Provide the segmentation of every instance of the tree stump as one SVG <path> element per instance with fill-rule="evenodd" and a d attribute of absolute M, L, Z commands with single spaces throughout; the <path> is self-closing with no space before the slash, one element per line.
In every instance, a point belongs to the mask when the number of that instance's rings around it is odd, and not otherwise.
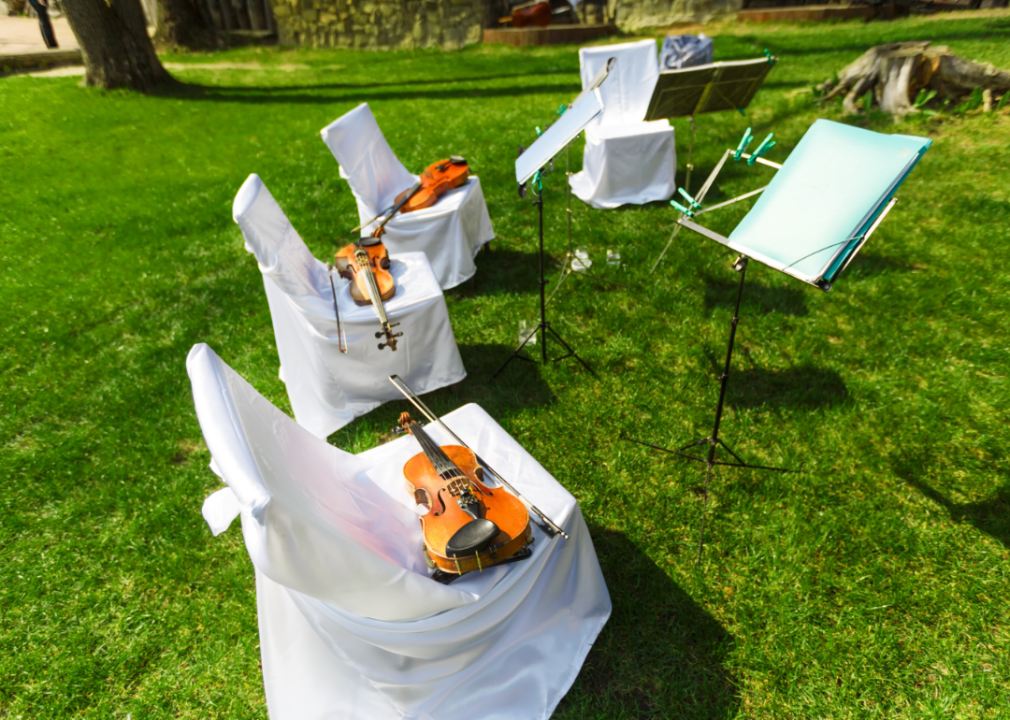
<path fill-rule="evenodd" d="M 830 80 L 819 86 L 826 101 L 844 94 L 843 106 L 846 112 L 857 115 L 860 110 L 856 102 L 871 91 L 873 100 L 883 111 L 900 116 L 921 108 L 916 101 L 921 90 L 933 91 L 930 102 L 934 104 L 965 101 L 979 88 L 989 99 L 987 104 L 991 107 L 995 98 L 1001 98 L 1010 92 L 1010 71 L 999 69 L 988 63 L 978 63 L 953 55 L 946 46 L 932 46 L 930 41 L 894 43 L 873 47 L 839 73 L 837 81 Z"/>

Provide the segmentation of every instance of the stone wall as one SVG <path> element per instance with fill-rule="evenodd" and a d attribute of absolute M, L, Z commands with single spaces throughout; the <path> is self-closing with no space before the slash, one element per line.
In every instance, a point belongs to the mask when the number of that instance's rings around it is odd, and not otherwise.
<path fill-rule="evenodd" d="M 383 49 L 436 47 L 455 48 L 481 41 L 482 28 L 488 21 L 488 0 L 271 0 L 280 44 L 285 45 L 299 45 L 319 47 L 334 46 L 376 50 Z"/>
<path fill-rule="evenodd" d="M 384 49 L 433 47 L 454 48 L 481 41 L 483 27 L 488 27 L 499 3 L 489 0 L 271 0 L 280 43 L 284 45 L 333 46 L 379 50 Z M 607 0 L 606 6 L 584 2 L 580 12 L 583 22 L 603 22 L 607 18 L 615 18 L 620 29 L 631 30 L 665 25 L 680 21 L 704 21 L 718 15 L 738 12 L 742 6 L 742 0 Z"/>
<path fill-rule="evenodd" d="M 742 0 L 609 0 L 608 12 L 611 17 L 615 17 L 617 25 L 623 30 L 636 30 L 648 27 L 664 26 L 675 22 L 696 21 L 705 21 L 720 15 L 735 13 L 742 9 Z"/>

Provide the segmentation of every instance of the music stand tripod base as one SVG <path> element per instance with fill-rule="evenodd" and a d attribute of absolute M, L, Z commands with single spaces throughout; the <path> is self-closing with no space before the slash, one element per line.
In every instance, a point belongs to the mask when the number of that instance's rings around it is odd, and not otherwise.
<path fill-rule="evenodd" d="M 549 361 L 547 347 L 548 334 L 564 347 L 567 353 L 550 361 L 558 362 L 573 357 L 595 377 L 595 373 L 585 360 L 581 358 L 551 325 L 547 319 L 546 310 L 547 300 L 545 294 L 547 282 L 544 277 L 545 265 L 543 227 L 543 192 L 542 187 L 536 196 L 535 204 L 538 209 L 539 241 L 539 253 L 540 321 L 530 334 L 524 339 L 492 377 L 491 381 L 495 380 L 498 376 L 512 360 L 517 358 L 529 362 L 536 362 L 520 353 L 539 331 L 541 338 L 541 362 L 546 365 Z"/>
<path fill-rule="evenodd" d="M 541 360 L 545 365 L 548 361 L 547 340 L 550 335 L 566 349 L 566 354 L 553 360 L 558 361 L 573 357 L 595 377 L 593 370 L 571 347 L 549 323 L 546 313 L 546 289 L 543 220 L 543 177 L 553 165 L 553 159 L 578 136 L 589 122 L 602 112 L 603 104 L 598 89 L 593 89 L 583 96 L 551 126 L 545 130 L 529 148 L 521 149 L 515 163 L 516 176 L 520 197 L 525 197 L 526 190 L 533 192 L 538 212 L 540 320 L 536 328 L 524 339 L 492 377 L 492 382 L 514 358 L 533 361 L 519 353 L 538 331 L 541 335 Z"/>
<path fill-rule="evenodd" d="M 715 467 L 721 466 L 790 473 L 797 471 L 784 468 L 751 464 L 745 461 L 731 449 L 719 435 L 737 327 L 748 258 L 742 254 L 734 262 L 733 268 L 740 273 L 740 279 L 723 372 L 720 378 L 720 390 L 712 433 L 708 436 L 691 442 L 674 450 L 629 438 L 622 435 L 621 439 L 706 464 L 706 472 L 697 560 L 700 564 L 704 540 L 705 517 L 711 477 Z M 736 462 L 716 461 L 716 451 L 721 446 Z M 692 454 L 685 451 L 708 444 L 708 451 L 705 457 Z"/>
<path fill-rule="evenodd" d="M 564 258 L 562 272 L 555 287 L 547 298 L 546 303 L 549 304 L 569 275 L 584 276 L 596 281 L 606 283 L 623 288 L 629 288 L 625 284 L 599 276 L 586 269 L 577 272 L 572 269 L 572 263 L 575 256 L 572 240 L 572 223 L 571 190 L 570 180 L 571 176 L 569 161 L 570 144 L 565 149 L 566 203 L 568 250 Z"/>

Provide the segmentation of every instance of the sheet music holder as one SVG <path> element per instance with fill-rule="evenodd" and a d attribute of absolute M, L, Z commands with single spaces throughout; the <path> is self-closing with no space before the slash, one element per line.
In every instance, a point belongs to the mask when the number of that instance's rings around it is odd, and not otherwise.
<path fill-rule="evenodd" d="M 931 143 L 929 139 L 912 136 L 878 133 L 826 120 L 817 120 L 802 138 L 750 211 L 727 238 L 683 216 L 680 224 L 768 266 L 827 291 L 889 210 L 896 191 Z"/>
<path fill-rule="evenodd" d="M 554 158 L 562 152 L 582 131 L 588 123 L 602 112 L 603 104 L 598 89 L 594 89 L 575 103 L 527 149 L 520 148 L 520 153 L 515 162 L 516 178 L 522 198 L 529 189 L 534 195 L 534 204 L 538 207 L 539 250 L 540 322 L 519 345 L 492 377 L 492 382 L 514 358 L 533 362 L 519 353 L 537 333 L 541 333 L 541 357 L 544 364 L 548 363 L 547 344 L 548 334 L 565 348 L 566 354 L 553 360 L 558 361 L 574 356 L 591 374 L 595 374 L 590 366 L 571 348 L 551 325 L 546 317 L 545 272 L 543 222 L 543 176 L 549 171 Z"/>
<path fill-rule="evenodd" d="M 674 450 L 626 438 L 637 443 L 706 464 L 705 504 L 714 467 L 723 466 L 789 472 L 783 468 L 756 465 L 743 461 L 719 435 L 747 266 L 751 258 L 827 292 L 896 203 L 895 193 L 931 144 L 931 139 L 904 135 L 887 135 L 826 120 L 816 120 L 782 166 L 760 157 L 761 147 L 752 156 L 742 151 L 751 138 L 747 132 L 738 149 L 726 151 L 700 190 L 682 211 L 677 223 L 740 253 L 733 265 L 740 278 L 712 434 Z M 769 185 L 703 209 L 702 201 L 730 157 L 778 169 Z M 707 228 L 695 220 L 700 216 L 760 193 L 761 197 L 728 238 Z M 703 546 L 705 511 L 703 505 L 698 554 L 699 563 Z M 728 461 L 716 461 L 716 450 L 721 448 L 733 458 Z M 704 457 L 693 453 L 701 446 L 709 446 Z"/>
<path fill-rule="evenodd" d="M 748 107 L 770 71 L 777 62 L 777 58 L 769 54 L 765 57 L 739 61 L 719 62 L 660 72 L 645 117 L 645 121 L 683 117 L 687 117 L 690 129 L 689 151 L 684 186 L 685 191 L 690 191 L 695 128 L 694 115 L 733 110 L 742 111 Z M 649 272 L 654 272 L 678 231 L 678 226 L 673 232 L 669 241 Z"/>
<path fill-rule="evenodd" d="M 559 154 L 580 134 L 587 124 L 602 112 L 603 106 L 598 90 L 594 90 L 582 97 L 552 125 L 529 147 L 525 149 L 515 162 L 516 180 L 520 185 L 524 185 L 542 168 L 546 166 Z"/>
<path fill-rule="evenodd" d="M 706 113 L 746 109 L 777 60 L 771 57 L 763 57 L 749 60 L 720 62 L 661 72 L 658 78 L 644 119 L 650 121 L 680 117 L 691 117 Z"/>

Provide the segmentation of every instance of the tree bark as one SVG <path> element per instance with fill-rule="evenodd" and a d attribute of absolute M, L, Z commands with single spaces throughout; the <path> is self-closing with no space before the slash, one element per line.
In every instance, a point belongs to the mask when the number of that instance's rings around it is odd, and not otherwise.
<path fill-rule="evenodd" d="M 934 103 L 964 101 L 978 87 L 991 98 L 1010 92 L 1010 71 L 998 69 L 987 63 L 976 63 L 951 54 L 947 46 L 934 46 L 928 41 L 892 43 L 872 48 L 840 72 L 837 81 L 827 81 L 818 87 L 825 92 L 824 101 L 844 94 L 843 107 L 848 114 L 856 114 L 860 111 L 857 102 L 869 92 L 882 110 L 900 116 L 916 110 L 915 101 L 921 89 L 933 91 Z"/>
<path fill-rule="evenodd" d="M 62 0 L 61 5 L 80 46 L 86 70 L 83 84 L 107 89 L 128 88 L 145 92 L 158 85 L 175 82 L 162 65 L 147 34 L 145 18 L 139 0 Z"/>
<path fill-rule="evenodd" d="M 215 45 L 215 31 L 205 20 L 191 0 L 157 0 L 157 29 L 153 38 L 156 45 L 163 48 L 212 49 Z"/>

